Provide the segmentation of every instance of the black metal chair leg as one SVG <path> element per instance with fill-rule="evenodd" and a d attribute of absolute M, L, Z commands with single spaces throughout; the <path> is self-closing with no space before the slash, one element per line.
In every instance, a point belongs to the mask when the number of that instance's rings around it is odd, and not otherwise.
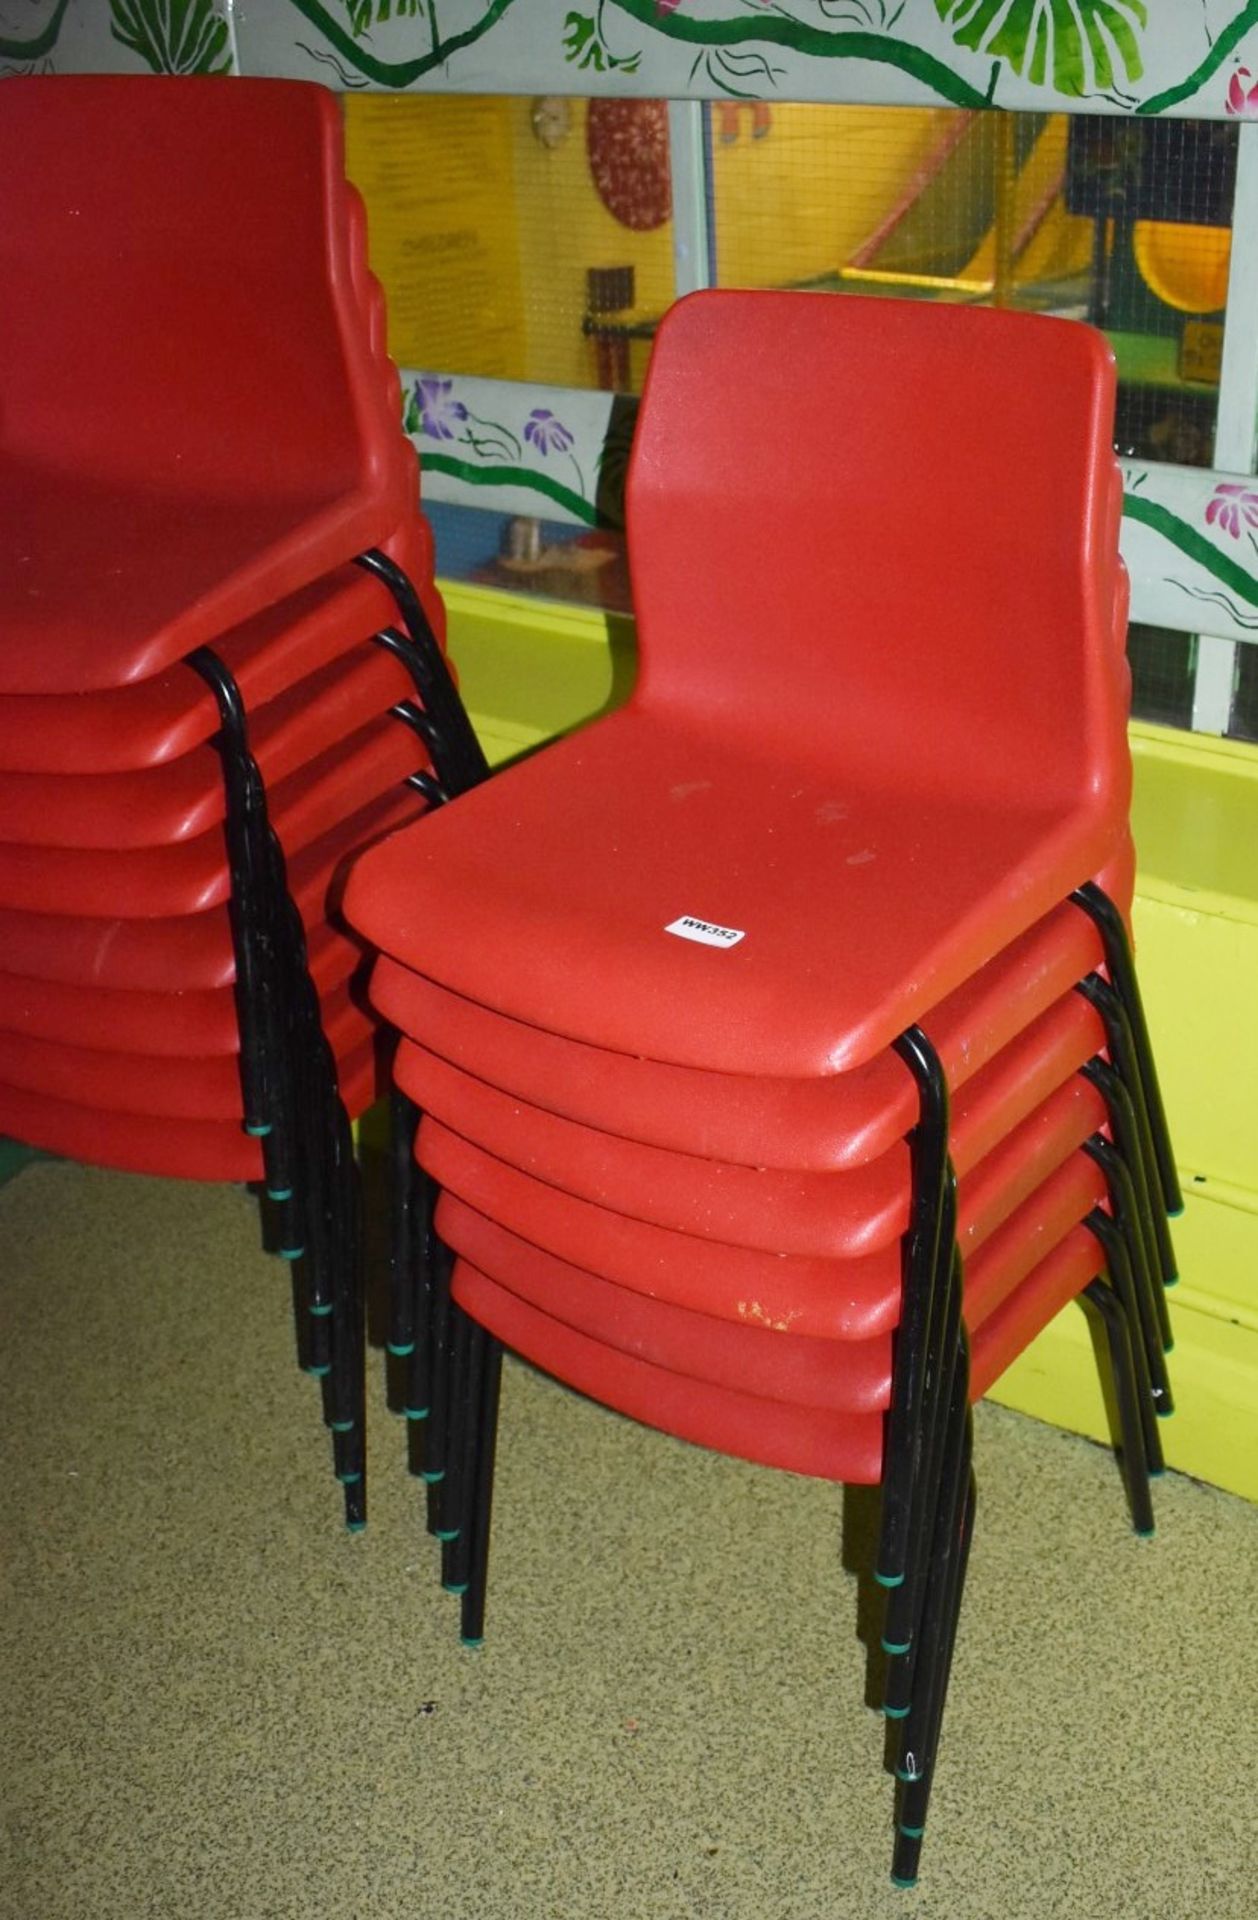
<path fill-rule="evenodd" d="M 452 1261 L 449 1252 L 434 1231 L 431 1256 L 432 1292 L 429 1319 L 430 1392 L 429 1413 L 425 1428 L 422 1478 L 429 1489 L 428 1530 L 436 1535 L 442 1527 L 440 1485 L 444 1479 L 449 1462 L 450 1360 L 450 1341 L 451 1333 L 449 1279 Z"/>
<path fill-rule="evenodd" d="M 1154 1226 L 1154 1208 L 1150 1200 L 1132 1103 L 1120 1075 L 1104 1060 L 1095 1057 L 1080 1069 L 1081 1074 L 1101 1093 L 1105 1101 L 1112 1139 L 1126 1166 L 1132 1193 L 1135 1219 L 1143 1242 L 1144 1266 L 1151 1290 L 1150 1298 L 1159 1328 L 1159 1338 L 1164 1348 L 1169 1347 L 1169 1310 L 1165 1295 L 1160 1253 Z"/>
<path fill-rule="evenodd" d="M 391 1237 L 389 1314 L 387 1352 L 404 1359 L 413 1353 L 415 1344 L 415 1281 L 412 1213 L 416 1195 L 415 1139 L 419 1109 L 395 1083 L 390 1096 Z"/>
<path fill-rule="evenodd" d="M 1129 1020 L 1145 1102 L 1150 1121 L 1166 1213 L 1177 1215 L 1184 1208 L 1167 1120 L 1133 958 L 1123 917 L 1110 899 L 1095 882 L 1088 882 L 1071 894 L 1071 900 L 1090 916 L 1101 935 L 1107 970 L 1125 1008 Z"/>
<path fill-rule="evenodd" d="M 433 1363 L 432 1311 L 434 1294 L 433 1286 L 435 1189 L 428 1174 L 416 1162 L 411 1215 L 414 1344 L 409 1363 L 405 1411 L 408 1422 L 428 1421 L 431 1412 Z"/>
<path fill-rule="evenodd" d="M 476 1443 L 472 1498 L 467 1507 L 470 1536 L 467 1569 L 467 1588 L 461 1600 L 461 1637 L 464 1645 L 478 1649 L 483 1643 L 503 1348 L 498 1340 L 486 1333 L 484 1341 L 480 1396 L 476 1422 Z"/>
<path fill-rule="evenodd" d="M 893 1855 L 892 1878 L 895 1885 L 910 1888 L 917 1880 L 929 1802 L 937 1760 L 941 1728 L 963 1598 L 977 1503 L 977 1485 L 972 1468 L 968 1468 L 963 1509 L 944 1602 L 945 1626 L 932 1683 L 929 1717 L 925 1741 L 926 1766 L 911 1780 L 904 1783 Z M 971 1424 L 967 1419 L 967 1438 Z"/>
<path fill-rule="evenodd" d="M 1131 1337 L 1132 1357 L 1147 1469 L 1152 1476 L 1164 1472 L 1164 1458 L 1144 1339 L 1141 1334 L 1138 1299 L 1124 1238 L 1111 1215 L 1098 1208 L 1090 1213 L 1084 1223 L 1097 1239 L 1104 1265 L 1123 1307 Z"/>
<path fill-rule="evenodd" d="M 1120 1428 L 1123 1478 L 1126 1484 L 1133 1527 L 1138 1536 L 1149 1537 L 1155 1529 L 1138 1395 L 1133 1364 L 1132 1341 L 1125 1312 L 1118 1294 L 1099 1278 L 1088 1284 L 1082 1295 L 1100 1315 L 1108 1349 Z"/>
<path fill-rule="evenodd" d="M 1138 1149 L 1141 1184 L 1147 1198 L 1150 1225 L 1156 1243 L 1157 1265 L 1164 1286 L 1171 1286 L 1178 1280 L 1178 1267 L 1161 1185 L 1155 1142 L 1129 1019 L 1121 997 L 1112 986 L 1094 973 L 1078 984 L 1077 991 L 1095 1007 L 1104 1023 L 1110 1060 L 1128 1094 Z"/>
<path fill-rule="evenodd" d="M 450 1566 L 449 1548 L 458 1537 L 462 1520 L 462 1503 L 465 1487 L 463 1472 L 463 1450 L 468 1430 L 465 1403 L 469 1362 L 469 1319 L 451 1300 L 448 1311 L 446 1403 L 444 1413 L 444 1475 L 439 1484 L 435 1536 L 442 1545 L 443 1585 Z"/>
<path fill-rule="evenodd" d="M 1161 1291 L 1159 1284 L 1148 1272 L 1143 1240 L 1135 1218 L 1136 1205 L 1129 1172 L 1123 1158 L 1109 1141 L 1098 1134 L 1085 1142 L 1083 1150 L 1101 1169 L 1107 1181 L 1112 1211 L 1125 1240 L 1134 1278 L 1141 1332 L 1146 1354 L 1155 1407 L 1159 1417 L 1167 1417 L 1173 1410 L 1173 1401 L 1155 1298 Z"/>
<path fill-rule="evenodd" d="M 897 1664 L 907 1713 L 901 1716 L 900 1761 L 896 1772 L 900 1778 L 911 1778 L 916 1773 L 929 1710 L 940 1628 L 940 1606 L 947 1559 L 959 1520 L 969 1457 L 967 1451 L 970 1422 L 968 1398 L 969 1372 L 968 1338 L 960 1327 L 954 1338 L 943 1429 L 938 1493 L 924 1550 L 925 1564 L 920 1607 L 913 1644 L 907 1658 Z"/>
<path fill-rule="evenodd" d="M 890 1720 L 906 1717 L 911 1703 L 914 1646 L 919 1627 L 938 1503 L 941 1496 L 953 1386 L 953 1373 L 960 1349 L 962 1274 L 960 1257 L 953 1244 L 949 1213 L 956 1206 L 954 1197 L 945 1204 L 945 1234 L 941 1234 L 941 1258 L 948 1257 L 948 1273 L 936 1284 L 942 1310 L 938 1317 L 936 1377 L 932 1382 L 935 1406 L 926 1465 L 919 1479 L 920 1498 L 913 1522 L 913 1545 L 908 1576 L 900 1586 L 887 1590 L 881 1646 L 888 1657 L 883 1712 Z"/>
<path fill-rule="evenodd" d="M 472 1512 L 476 1482 L 476 1461 L 480 1447 L 480 1422 L 488 1332 L 454 1303 L 450 1311 L 465 1330 L 465 1348 L 455 1380 L 455 1406 L 453 1410 L 453 1439 L 446 1483 L 453 1536 L 442 1550 L 442 1585 L 449 1594 L 466 1594 L 471 1566 Z"/>
<path fill-rule="evenodd" d="M 913 1200 L 907 1247 L 900 1323 L 895 1336 L 891 1404 L 888 1420 L 883 1481 L 881 1533 L 874 1578 L 885 1587 L 899 1586 L 908 1571 L 915 1489 L 927 1440 L 925 1391 L 940 1229 L 947 1173 L 949 1095 L 939 1057 L 921 1027 L 911 1027 L 895 1041 L 895 1050 L 914 1075 L 919 1091 L 919 1119 L 912 1138 Z"/>

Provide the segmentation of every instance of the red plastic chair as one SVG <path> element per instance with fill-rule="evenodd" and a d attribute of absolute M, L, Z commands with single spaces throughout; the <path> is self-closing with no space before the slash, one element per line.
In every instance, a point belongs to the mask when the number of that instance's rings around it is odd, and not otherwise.
<path fill-rule="evenodd" d="M 657 333 L 630 471 L 627 503 L 642 670 L 629 706 L 514 768 L 453 806 L 422 839 L 397 839 L 357 868 L 348 911 L 370 938 L 408 966 L 496 1010 L 575 1039 L 674 1064 L 739 1073 L 806 1076 L 851 1069 L 868 1060 L 1107 862 L 1125 836 L 1129 781 L 1117 528 L 1122 488 L 1108 445 L 1114 366 L 1103 339 L 1071 322 L 917 303 L 713 291 L 678 302 Z M 741 935 L 732 947 L 705 945 L 667 931 L 688 914 Z M 1052 545 L 1034 571 L 1023 564 L 1027 526 Z M 947 474 L 947 485 L 908 485 L 921 472 Z"/>

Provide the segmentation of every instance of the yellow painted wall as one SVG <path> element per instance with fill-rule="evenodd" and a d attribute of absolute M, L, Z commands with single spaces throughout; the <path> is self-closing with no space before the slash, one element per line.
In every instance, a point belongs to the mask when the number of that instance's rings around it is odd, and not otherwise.
<path fill-rule="evenodd" d="M 779 285 L 837 271 L 877 227 L 900 198 L 957 113 L 950 109 L 891 109 L 772 103 L 769 132 L 753 139 L 750 112 L 738 115 L 738 139 L 723 143 L 719 109 L 714 126 L 713 163 L 718 277 L 721 284 L 748 287 Z"/>
<path fill-rule="evenodd" d="M 525 322 L 513 179 L 516 102 L 473 95 L 350 95 L 345 102 L 347 170 L 367 205 L 370 263 L 387 292 L 390 354 L 399 365 L 506 378 L 526 378 Z"/>

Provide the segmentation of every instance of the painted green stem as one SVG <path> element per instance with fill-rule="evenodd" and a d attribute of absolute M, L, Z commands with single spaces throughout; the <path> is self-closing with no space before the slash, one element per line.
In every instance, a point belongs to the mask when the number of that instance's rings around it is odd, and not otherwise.
<path fill-rule="evenodd" d="M 58 39 L 63 19 L 69 4 L 69 0 L 58 0 L 58 4 L 42 32 L 29 40 L 0 38 L 0 58 L 14 60 L 34 60 L 42 57 L 53 49 Z"/>
<path fill-rule="evenodd" d="M 1124 497 L 1123 516 L 1146 525 L 1219 580 L 1240 598 L 1258 607 L 1258 579 L 1221 551 L 1204 535 L 1165 506 L 1136 494 L 1126 493 Z"/>
<path fill-rule="evenodd" d="M 602 522 L 595 505 L 570 488 L 548 475 L 517 466 L 483 465 L 467 462 L 447 454 L 430 451 L 426 443 L 420 453 L 424 471 L 443 473 L 473 486 L 488 487 L 521 487 L 542 493 L 564 508 L 582 523 L 592 527 Z"/>
<path fill-rule="evenodd" d="M 1204 83 L 1216 72 L 1244 35 L 1258 24 L 1258 0 L 1249 1 L 1217 36 L 1209 52 L 1199 65 L 1181 82 L 1146 100 L 1136 108 L 1138 115 L 1158 115 L 1196 94 Z"/>
<path fill-rule="evenodd" d="M 695 45 L 729 47 L 745 43 L 777 45 L 812 57 L 853 59 L 893 66 L 913 77 L 941 97 L 958 106 L 978 108 L 988 104 L 987 96 L 934 56 L 912 45 L 870 32 L 829 30 L 771 13 L 737 20 L 711 20 L 678 11 L 662 17 L 656 0 L 610 0 L 612 4 L 644 26 L 671 39 Z"/>
<path fill-rule="evenodd" d="M 484 16 L 476 25 L 452 36 L 411 61 L 391 62 L 380 60 L 362 47 L 319 0 L 290 0 L 290 4 L 316 27 L 320 33 L 349 64 L 382 87 L 398 90 L 411 86 L 415 81 L 444 64 L 451 56 L 480 39 L 498 22 L 513 4 L 515 0 L 492 0 Z"/>

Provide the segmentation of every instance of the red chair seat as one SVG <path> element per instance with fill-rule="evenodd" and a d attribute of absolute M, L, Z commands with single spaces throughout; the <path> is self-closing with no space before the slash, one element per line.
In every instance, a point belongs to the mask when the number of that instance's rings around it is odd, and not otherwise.
<path fill-rule="evenodd" d="M 210 832 L 224 817 L 225 797 L 222 762 L 216 748 L 206 743 L 176 760 L 137 771 L 100 774 L 37 774 L 0 772 L 0 817 L 7 842 L 64 849 L 122 850 L 170 845 Z M 414 685 L 402 664 L 390 653 L 364 642 L 354 653 L 299 682 L 249 715 L 248 734 L 252 753 L 268 789 L 335 747 L 343 751 L 351 736 L 396 703 L 414 697 Z"/>
<path fill-rule="evenodd" d="M 0 768 L 13 772 L 79 774 L 125 772 L 181 758 L 218 731 L 219 711 L 206 683 L 180 662 L 159 674 L 128 687 L 86 693 L 0 696 Z M 344 565 L 215 640 L 213 648 L 236 678 L 247 709 L 254 711 L 283 693 L 289 686 L 351 650 L 357 650 L 370 635 L 397 620 L 393 599 L 378 581 L 353 565 Z M 412 512 L 386 546 L 414 580 L 434 629 L 444 642 L 444 609 L 432 586 L 432 542 L 427 523 Z"/>
<path fill-rule="evenodd" d="M 143 920 L 104 914 L 94 917 L 0 909 L 0 953 L 13 972 L 58 983 L 166 993 L 221 988 L 230 984 L 236 971 L 227 908 L 214 906 L 210 911 Z M 411 792 L 389 791 L 298 852 L 288 864 L 289 891 L 307 927 L 319 924 L 339 903 L 339 878 L 347 861 L 378 835 L 423 816 L 427 805 Z"/>
<path fill-rule="evenodd" d="M 9 1032 L 0 1032 L 0 1083 L 109 1112 L 194 1119 L 241 1119 L 240 1068 L 235 1054 L 175 1056 L 111 1048 L 72 1046 Z M 378 1031 L 376 1022 L 355 1003 L 343 985 L 332 990 L 322 1001 L 323 1030 L 338 1058 L 349 1058 Z"/>
<path fill-rule="evenodd" d="M 886 1334 L 859 1341 L 835 1341 L 704 1314 L 621 1286 L 559 1260 L 445 1193 L 438 1204 L 437 1227 L 447 1245 L 501 1285 L 580 1332 L 659 1366 L 716 1384 L 802 1405 L 851 1412 L 885 1411 L 890 1402 L 892 1342 Z M 1032 1196 L 986 1245 L 965 1273 L 965 1314 L 970 1329 L 980 1326 L 1012 1293 L 1049 1250 L 1106 1198 L 1103 1175 L 1091 1160 L 1076 1154 Z"/>
<path fill-rule="evenodd" d="M 625 1286 L 710 1314 L 737 1318 L 828 1338 L 863 1340 L 896 1326 L 900 1313 L 902 1262 L 899 1241 L 891 1240 L 868 1255 L 852 1258 L 777 1253 L 662 1227 L 571 1194 L 511 1166 L 427 1116 L 418 1131 L 417 1159 L 439 1184 L 475 1209 L 559 1258 Z M 973 1254 L 1105 1120 L 1104 1103 L 1088 1082 L 1077 1078 L 1052 1096 L 1017 1140 L 988 1158 L 958 1190 L 958 1211 L 967 1254 Z"/>
<path fill-rule="evenodd" d="M 593 1340 L 525 1302 L 462 1259 L 457 1261 L 452 1275 L 452 1294 L 462 1307 L 514 1351 L 591 1398 L 644 1424 L 731 1456 L 798 1473 L 851 1484 L 876 1484 L 881 1480 L 883 1423 L 881 1415 L 835 1413 L 737 1392 L 672 1372 Z M 1093 1236 L 1082 1226 L 1063 1239 L 976 1334 L 972 1344 L 970 1396 L 976 1400 L 1061 1309 L 1102 1270 Z"/>
<path fill-rule="evenodd" d="M 11 842 L 0 845 L 0 905 L 27 912 L 97 917 L 125 907 L 127 917 L 140 919 L 200 914 L 227 901 L 231 887 L 224 831 L 217 826 L 194 839 L 167 846 L 148 846 L 120 852 L 22 846 Z M 409 727 L 385 714 L 281 782 L 268 797 L 270 818 L 287 852 L 294 853 L 335 828 L 348 814 L 399 785 L 429 764 L 423 744 Z"/>
<path fill-rule="evenodd" d="M 911 1188 L 910 1150 L 904 1142 L 862 1167 L 837 1173 L 755 1169 L 640 1145 L 522 1104 L 434 1058 L 403 1037 L 394 1064 L 395 1079 L 425 1113 L 455 1129 L 498 1158 L 581 1198 L 672 1230 L 782 1254 L 851 1259 L 868 1255 L 899 1237 L 908 1226 Z M 1076 996 L 1047 1025 L 1064 1029 L 1064 1046 L 1021 1046 L 1029 1070 L 999 1075 L 996 1101 L 986 1099 L 986 1079 L 1005 1063 L 1002 1055 L 970 1083 L 959 1102 L 952 1139 L 953 1163 L 962 1179 L 982 1166 L 982 1153 L 1001 1150 L 1031 1153 L 1046 1101 L 1105 1043 L 1099 1017 Z"/>
<path fill-rule="evenodd" d="M 898 789 L 878 791 L 799 767 L 783 769 L 699 732 L 630 708 L 558 744 L 466 795 L 415 833 L 394 838 L 357 866 L 345 903 L 352 922 L 406 966 L 501 1013 L 574 1039 L 683 1066 L 745 1074 L 817 1076 L 859 1067 L 1106 863 L 1126 835 L 1125 820 L 1032 807 L 1006 809 Z M 696 943 L 666 930 L 687 914 L 742 933 L 728 949 Z"/>
<path fill-rule="evenodd" d="M 239 1049 L 239 1031 L 233 987 L 163 991 L 74 985 L 0 973 L 0 1031 L 72 1046 L 99 1047 L 104 1043 L 118 1050 L 173 1056 L 235 1054 Z M 325 923 L 315 927 L 308 938 L 308 962 L 311 979 L 321 995 L 342 984 L 363 964 L 364 954 L 358 942 Z"/>
<path fill-rule="evenodd" d="M 239 1121 L 179 1119 L 106 1112 L 0 1083 L 0 1133 L 47 1152 L 93 1165 L 133 1172 L 208 1181 L 256 1181 L 264 1177 L 260 1142 L 242 1131 Z M 378 1095 L 380 1076 L 374 1043 L 369 1043 L 341 1065 L 340 1094 L 351 1116 L 362 1114 Z"/>

